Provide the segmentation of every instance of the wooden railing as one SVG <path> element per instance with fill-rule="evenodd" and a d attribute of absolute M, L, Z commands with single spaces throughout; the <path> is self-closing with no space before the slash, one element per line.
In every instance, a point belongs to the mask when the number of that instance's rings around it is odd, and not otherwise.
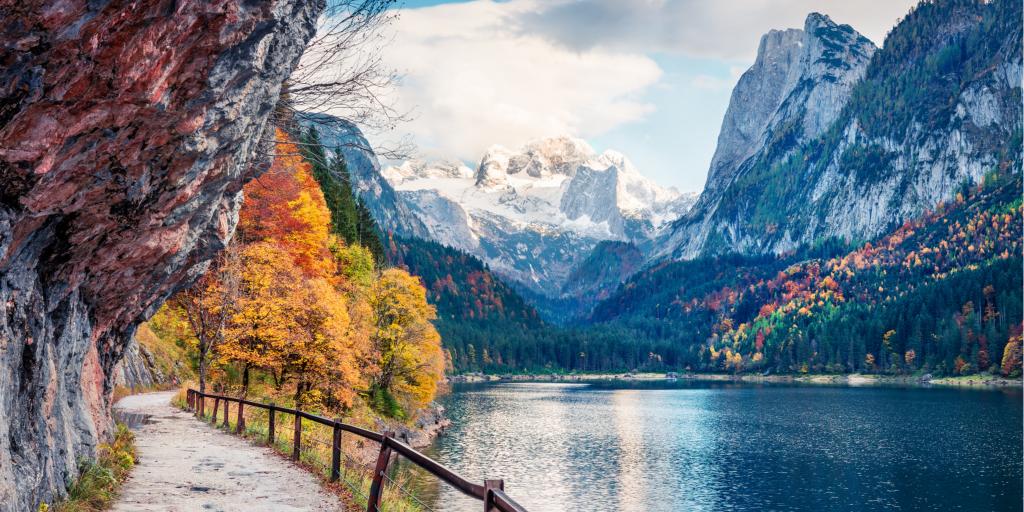
<path fill-rule="evenodd" d="M 225 428 L 229 425 L 230 403 L 237 403 L 236 433 L 246 432 L 244 409 L 246 406 L 268 411 L 268 442 L 274 445 L 278 413 L 293 416 L 292 459 L 298 461 L 302 450 L 302 418 L 332 429 L 332 439 L 330 443 L 331 459 L 329 477 L 332 482 L 337 482 L 341 475 L 342 451 L 342 434 L 347 432 L 380 445 L 369 492 L 366 498 L 368 512 L 378 512 L 385 480 L 389 480 L 387 472 L 393 454 L 397 454 L 468 496 L 482 501 L 485 512 L 527 512 L 524 508 L 505 494 L 502 480 L 485 480 L 482 485 L 472 482 L 395 438 L 392 432 L 379 433 L 299 410 L 251 401 L 231 396 L 200 392 L 189 388 L 186 397 L 188 408 L 201 418 L 205 417 L 206 400 L 213 399 L 212 423 L 216 424 L 218 411 L 223 403 Z"/>

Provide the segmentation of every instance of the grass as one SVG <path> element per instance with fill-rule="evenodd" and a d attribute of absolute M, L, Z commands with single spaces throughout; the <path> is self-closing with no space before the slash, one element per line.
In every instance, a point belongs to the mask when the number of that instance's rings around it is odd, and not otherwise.
<path fill-rule="evenodd" d="M 140 346 L 144 347 L 152 358 L 152 362 L 160 372 L 169 379 L 173 378 L 180 382 L 195 378 L 194 373 L 189 363 L 189 358 L 185 348 L 172 339 L 160 338 L 150 327 L 148 323 L 142 323 L 136 331 L 135 338 Z"/>
<path fill-rule="evenodd" d="M 123 424 L 117 423 L 113 442 L 106 444 L 100 444 L 96 460 L 88 459 L 82 460 L 79 464 L 79 478 L 69 486 L 67 499 L 52 506 L 44 503 L 39 508 L 39 512 L 99 512 L 108 508 L 116 497 L 118 490 L 134 466 L 136 455 L 134 434 Z"/>

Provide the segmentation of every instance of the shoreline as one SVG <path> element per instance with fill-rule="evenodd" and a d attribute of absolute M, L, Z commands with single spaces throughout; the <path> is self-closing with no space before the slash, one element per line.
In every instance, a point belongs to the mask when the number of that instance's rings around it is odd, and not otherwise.
<path fill-rule="evenodd" d="M 1015 379 L 985 375 L 933 378 L 929 376 L 858 374 L 759 375 L 749 374 L 662 373 L 645 372 L 641 373 L 525 374 L 514 374 L 492 375 L 478 373 L 449 376 L 447 382 L 454 383 L 508 382 L 577 382 L 600 381 L 634 381 L 638 382 L 675 381 L 685 380 L 692 381 L 764 383 L 791 383 L 847 386 L 852 387 L 880 385 L 894 385 L 924 387 L 940 387 L 990 389 L 1023 388 L 1024 382 L 1019 378 Z"/>

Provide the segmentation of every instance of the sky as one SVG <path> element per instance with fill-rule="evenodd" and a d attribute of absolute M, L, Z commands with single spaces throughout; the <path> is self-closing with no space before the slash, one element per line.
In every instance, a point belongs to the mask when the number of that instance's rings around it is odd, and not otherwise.
<path fill-rule="evenodd" d="M 753 63 L 761 36 L 771 29 L 800 28 L 809 12 L 827 13 L 835 22 L 848 24 L 880 46 L 888 32 L 917 0 L 511 0 L 500 2 L 485 0 L 451 2 L 408 0 L 399 4 L 397 16 L 386 30 L 383 60 L 402 77 L 388 96 L 409 117 L 392 131 L 369 134 L 372 141 L 384 144 L 404 138 L 415 144 L 414 158 L 457 158 L 474 167 L 488 147 L 498 144 L 514 149 L 535 138 L 564 135 L 582 137 L 600 151 L 613 148 L 629 157 L 641 172 L 658 183 L 685 191 L 702 190 L 731 91 L 739 76 Z"/>

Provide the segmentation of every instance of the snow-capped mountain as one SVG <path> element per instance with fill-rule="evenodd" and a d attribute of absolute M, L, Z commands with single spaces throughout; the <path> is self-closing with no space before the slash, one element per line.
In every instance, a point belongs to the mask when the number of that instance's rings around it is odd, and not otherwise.
<path fill-rule="evenodd" d="M 686 212 L 696 199 L 696 194 L 683 194 L 674 189 L 661 187 L 642 176 L 624 155 L 613 151 L 598 153 L 583 140 L 566 136 L 535 141 L 516 151 L 495 145 L 486 152 L 475 170 L 458 161 L 410 161 L 384 169 L 382 174 L 420 225 L 425 225 L 431 239 L 478 256 L 500 273 L 534 291 L 550 296 L 558 296 L 566 278 L 600 241 L 615 240 L 644 244 L 654 237 L 661 227 Z"/>

